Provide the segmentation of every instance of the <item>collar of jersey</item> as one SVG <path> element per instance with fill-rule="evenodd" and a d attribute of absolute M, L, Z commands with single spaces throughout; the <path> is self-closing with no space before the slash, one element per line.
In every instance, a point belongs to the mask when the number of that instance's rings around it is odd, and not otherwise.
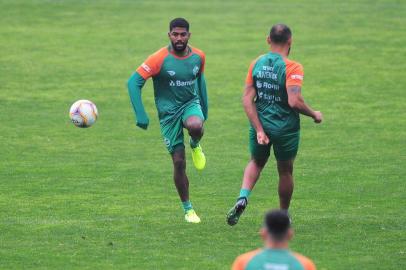
<path fill-rule="evenodd" d="M 193 52 L 190 46 L 187 46 L 188 50 L 188 54 L 187 54 L 184 56 L 179 56 L 172 52 L 172 46 L 170 43 L 167 48 L 169 53 L 175 57 L 175 58 L 180 59 L 185 59 L 189 57 L 193 54 Z"/>

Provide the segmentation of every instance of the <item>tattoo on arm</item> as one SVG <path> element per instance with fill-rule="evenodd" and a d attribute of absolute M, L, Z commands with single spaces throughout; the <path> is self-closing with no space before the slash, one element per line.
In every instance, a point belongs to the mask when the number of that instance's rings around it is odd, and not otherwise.
<path fill-rule="evenodd" d="M 301 93 L 301 87 L 299 86 L 292 86 L 290 87 L 289 88 L 289 92 L 293 93 L 291 94 L 296 94 Z"/>

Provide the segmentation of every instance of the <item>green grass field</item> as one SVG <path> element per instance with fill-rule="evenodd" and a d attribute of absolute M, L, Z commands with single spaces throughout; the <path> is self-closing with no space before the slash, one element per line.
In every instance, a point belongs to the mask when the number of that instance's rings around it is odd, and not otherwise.
<path fill-rule="evenodd" d="M 264 211 L 278 206 L 277 181 L 274 158 L 270 161 L 251 197 L 248 209 L 238 225 L 230 228 L 225 222 L 225 214 L 238 195 L 243 169 L 249 159 L 247 121 L 241 105 L 242 86 L 250 61 L 268 50 L 265 38 L 272 23 L 284 22 L 292 27 L 294 38 L 291 58 L 302 63 L 305 68 L 304 96 L 311 105 L 324 113 L 325 122 L 318 127 L 308 118 L 302 118 L 302 137 L 295 169 L 296 184 L 291 209 L 297 233 L 291 248 L 314 259 L 319 269 L 406 269 L 406 186 L 404 176 L 406 172 L 406 75 L 406 3 L 402 1 L 163 1 L 22 1 L 0 0 L 0 269 L 228 269 L 236 256 L 261 245 L 258 233 Z M 169 20 L 182 15 L 191 22 L 192 44 L 206 52 L 206 73 L 210 102 L 210 117 L 202 144 L 208 158 L 208 167 L 201 173 L 193 168 L 188 152 L 188 174 L 191 181 L 191 199 L 203 222 L 198 225 L 185 224 L 172 179 L 172 165 L 161 138 L 153 100 L 152 83 L 146 83 L 143 99 L 151 120 L 150 128 L 146 132 L 136 127 L 126 87 L 127 78 L 147 56 L 168 43 L 166 34 Z M 97 104 L 100 115 L 98 122 L 91 129 L 78 129 L 69 122 L 68 109 L 76 99 L 90 99 Z"/>

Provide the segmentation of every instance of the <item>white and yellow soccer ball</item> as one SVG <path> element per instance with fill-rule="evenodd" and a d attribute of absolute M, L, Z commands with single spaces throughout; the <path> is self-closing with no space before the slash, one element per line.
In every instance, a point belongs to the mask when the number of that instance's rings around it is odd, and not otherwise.
<path fill-rule="evenodd" d="M 91 126 L 96 122 L 98 115 L 98 111 L 95 104 L 92 102 L 88 100 L 78 100 L 71 106 L 69 114 L 71 120 L 74 125 L 81 128 L 86 128 Z"/>

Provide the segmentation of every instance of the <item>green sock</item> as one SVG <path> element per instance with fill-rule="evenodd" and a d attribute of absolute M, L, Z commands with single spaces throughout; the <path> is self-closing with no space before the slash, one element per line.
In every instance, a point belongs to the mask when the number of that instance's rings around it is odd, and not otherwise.
<path fill-rule="evenodd" d="M 196 148 L 199 144 L 200 138 L 199 140 L 195 140 L 192 138 L 190 138 L 190 144 L 191 148 Z"/>
<path fill-rule="evenodd" d="M 187 201 L 182 202 L 182 205 L 185 212 L 189 210 L 193 209 L 192 205 L 190 201 L 191 200 L 187 200 Z"/>
<path fill-rule="evenodd" d="M 251 192 L 251 190 L 247 189 L 243 189 L 243 187 L 240 191 L 240 193 L 239 198 L 244 197 L 248 199 L 249 196 Z"/>

